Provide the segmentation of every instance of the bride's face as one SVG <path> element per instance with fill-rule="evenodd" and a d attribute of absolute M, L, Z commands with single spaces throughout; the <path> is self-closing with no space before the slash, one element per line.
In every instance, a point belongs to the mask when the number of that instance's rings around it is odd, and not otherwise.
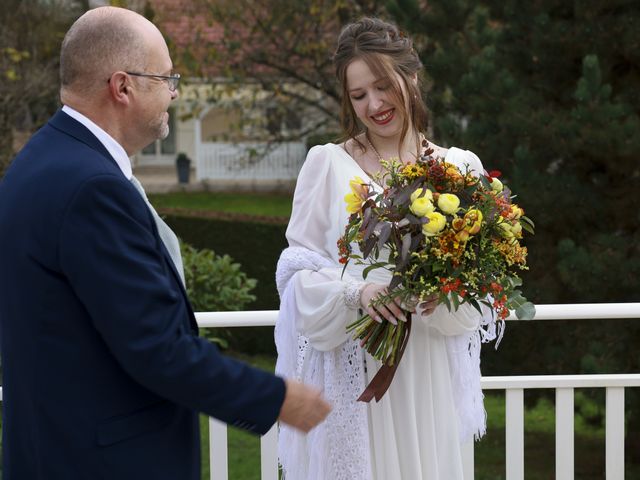
<path fill-rule="evenodd" d="M 394 86 L 389 78 L 378 78 L 363 59 L 356 59 L 349 64 L 346 70 L 346 80 L 349 97 L 355 114 L 371 134 L 380 137 L 393 137 L 401 134 L 403 121 L 407 111 L 406 101 L 407 97 L 406 87 L 401 76 L 394 72 L 395 80 L 400 87 L 403 99 L 398 99 L 394 93 Z"/>

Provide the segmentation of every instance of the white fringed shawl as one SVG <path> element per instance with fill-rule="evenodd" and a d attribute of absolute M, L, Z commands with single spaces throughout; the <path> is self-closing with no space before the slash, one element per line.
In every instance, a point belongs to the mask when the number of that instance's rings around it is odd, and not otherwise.
<path fill-rule="evenodd" d="M 368 426 L 366 405 L 356 400 L 365 387 L 362 350 L 356 341 L 349 340 L 333 350 L 322 352 L 311 347 L 306 339 L 297 333 L 294 316 L 295 295 L 291 279 L 298 270 L 317 270 L 335 265 L 317 253 L 301 247 L 288 247 L 282 254 L 278 262 L 276 276 L 277 286 L 282 301 L 275 331 L 275 338 L 278 354 L 276 373 L 312 385 L 321 390 L 334 409 L 326 420 L 307 435 L 285 425 L 280 426 L 278 446 L 278 456 L 286 480 L 367 480 L 371 479 Z"/>
<path fill-rule="evenodd" d="M 286 425 L 281 425 L 278 446 L 279 461 L 283 469 L 285 480 L 367 480 L 371 478 L 368 426 L 366 404 L 356 400 L 366 386 L 362 350 L 356 341 L 349 340 L 333 350 L 323 352 L 314 349 L 304 337 L 297 333 L 295 317 L 295 296 L 291 278 L 299 270 L 319 270 L 326 267 L 341 268 L 323 256 L 302 247 L 289 247 L 283 251 L 277 265 L 276 279 L 281 305 L 275 331 L 275 340 L 278 353 L 276 373 L 312 385 L 321 390 L 334 409 L 326 421 L 305 435 Z M 486 434 L 486 418 L 480 381 L 480 345 L 502 335 L 501 329 L 496 333 L 496 323 L 488 307 L 480 319 L 478 331 L 466 334 L 446 337 L 447 351 L 461 441 L 477 439 Z"/>

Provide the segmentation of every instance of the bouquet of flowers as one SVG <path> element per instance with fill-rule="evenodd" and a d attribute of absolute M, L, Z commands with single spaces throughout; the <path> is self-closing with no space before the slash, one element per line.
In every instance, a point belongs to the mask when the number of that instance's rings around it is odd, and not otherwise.
<path fill-rule="evenodd" d="M 468 303 L 481 312 L 481 303 L 490 308 L 497 320 L 504 320 L 512 309 L 519 319 L 531 319 L 535 314 L 535 307 L 523 297 L 519 288 L 522 283 L 516 271 L 526 269 L 527 248 L 520 244 L 524 230 L 533 234 L 534 224 L 513 201 L 514 195 L 499 179 L 499 172 L 491 172 L 487 175 L 473 176 L 467 166 L 461 169 L 443 159 L 432 156 L 433 150 L 428 149 L 414 164 L 404 164 L 394 159 L 383 162 L 383 173 L 373 179 L 383 188 L 381 192 L 357 176 L 350 181 L 351 193 L 346 195 L 347 209 L 351 214 L 343 236 L 338 241 L 341 263 L 346 264 L 352 260 L 365 265 L 363 277 L 374 269 L 382 268 L 392 272 L 392 277 L 387 294 L 377 298 L 376 302 L 384 303 L 396 297 L 408 305 L 412 305 L 434 295 L 450 310 L 456 310 L 461 304 Z M 378 322 L 365 315 L 347 327 L 366 350 L 385 365 L 392 367 L 400 360 L 410 329 L 410 322 Z M 359 253 L 352 246 L 355 242 L 359 247 Z"/>

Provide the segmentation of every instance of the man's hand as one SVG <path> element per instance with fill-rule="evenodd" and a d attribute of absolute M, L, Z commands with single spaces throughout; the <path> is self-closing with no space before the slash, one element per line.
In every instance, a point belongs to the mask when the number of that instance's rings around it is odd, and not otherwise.
<path fill-rule="evenodd" d="M 332 409 L 330 405 L 323 399 L 320 392 L 301 383 L 290 380 L 285 380 L 286 388 L 285 398 L 280 412 L 279 421 L 289 425 L 306 433 L 323 421 Z"/>

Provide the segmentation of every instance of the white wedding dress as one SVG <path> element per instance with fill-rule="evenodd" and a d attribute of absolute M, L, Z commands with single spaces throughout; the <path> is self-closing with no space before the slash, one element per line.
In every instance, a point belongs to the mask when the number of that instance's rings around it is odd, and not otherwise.
<path fill-rule="evenodd" d="M 479 313 L 469 305 L 463 305 L 456 313 L 450 313 L 440 305 L 432 315 L 425 317 L 414 316 L 408 345 L 389 389 L 378 404 L 373 400 L 367 406 L 368 439 L 362 438 L 362 445 L 368 445 L 370 468 L 365 475 L 374 480 L 463 480 L 460 436 L 445 336 L 460 335 L 477 330 L 480 319 Z M 345 302 L 345 293 L 352 282 L 362 282 L 362 267 L 350 261 L 343 276 L 336 241 L 343 234 L 348 218 L 344 197 L 349 191 L 349 180 L 356 176 L 372 181 L 347 152 L 339 145 L 329 144 L 312 148 L 298 177 L 291 219 L 286 234 L 290 246 L 304 248 L 320 254 L 334 266 L 313 270 L 299 270 L 291 279 L 294 290 L 295 325 L 298 333 L 307 338 L 310 347 L 323 352 L 337 349 L 350 338 L 345 327 L 356 319 L 357 309 Z M 472 152 L 450 147 L 446 160 L 461 167 L 466 164 L 478 174 L 484 172 L 479 159 Z M 365 353 L 366 384 L 372 379 L 381 364 Z M 388 284 L 390 277 L 380 270 L 373 270 L 365 281 Z M 333 445 L 328 448 L 354 450 L 350 445 Z M 336 467 L 336 478 L 340 477 L 340 467 Z M 308 478 L 318 478 L 309 473 Z M 296 478 L 286 480 L 306 480 Z"/>

